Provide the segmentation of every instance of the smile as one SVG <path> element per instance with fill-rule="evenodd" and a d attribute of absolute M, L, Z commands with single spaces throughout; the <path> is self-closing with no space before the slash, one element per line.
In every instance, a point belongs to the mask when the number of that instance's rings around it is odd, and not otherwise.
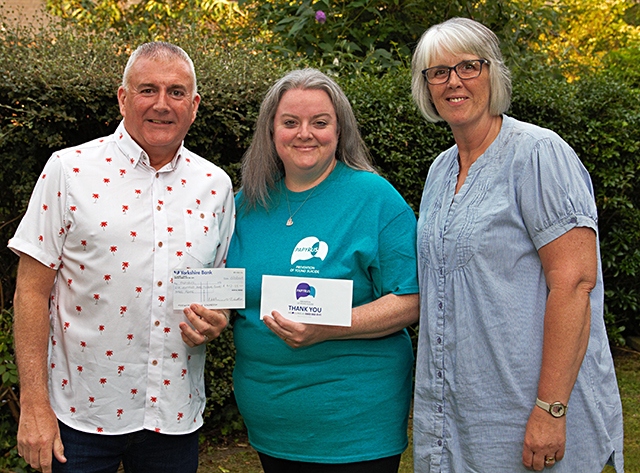
<path fill-rule="evenodd" d="M 466 98 L 464 97 L 454 97 L 456 98 L 451 98 L 447 99 L 448 101 L 456 103 L 466 100 Z"/>
<path fill-rule="evenodd" d="M 167 121 L 159 120 L 149 119 L 148 121 L 155 124 L 169 124 L 173 123 L 171 121 Z"/>

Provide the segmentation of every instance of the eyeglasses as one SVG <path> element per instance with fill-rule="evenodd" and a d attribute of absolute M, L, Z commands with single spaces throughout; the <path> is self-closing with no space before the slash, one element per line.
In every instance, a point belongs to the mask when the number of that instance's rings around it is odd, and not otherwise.
<path fill-rule="evenodd" d="M 447 66 L 437 66 L 421 70 L 422 74 L 429 84 L 434 85 L 444 84 L 449 81 L 451 72 L 453 69 L 461 80 L 467 80 L 476 78 L 481 74 L 483 64 L 490 64 L 488 60 L 482 59 L 477 59 L 475 60 L 465 60 L 451 67 Z"/>

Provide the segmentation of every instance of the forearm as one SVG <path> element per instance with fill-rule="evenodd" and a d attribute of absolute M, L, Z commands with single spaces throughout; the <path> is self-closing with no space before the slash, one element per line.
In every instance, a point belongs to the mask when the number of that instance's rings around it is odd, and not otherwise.
<path fill-rule="evenodd" d="M 24 409 L 29 403 L 36 402 L 48 403 L 48 365 L 49 319 L 49 296 L 55 273 L 29 257 L 23 255 L 20 262 L 14 300 L 14 339 L 16 358 L 20 380 L 21 404 Z M 43 267 L 46 271 L 40 271 Z"/>
<path fill-rule="evenodd" d="M 389 294 L 367 304 L 352 309 L 352 325 L 346 338 L 377 338 L 394 333 L 418 321 L 419 317 L 419 294 L 399 295 Z"/>
<path fill-rule="evenodd" d="M 272 312 L 271 316 L 264 316 L 264 323 L 277 335 L 292 347 L 297 348 L 310 345 L 328 340 L 365 339 L 379 338 L 396 332 L 417 321 L 419 317 L 419 294 L 398 295 L 389 294 L 369 303 L 352 309 L 352 323 L 350 327 L 306 324 L 290 321 L 277 312 Z"/>
<path fill-rule="evenodd" d="M 552 290 L 548 295 L 544 324 L 544 331 L 542 363 L 538 388 L 538 397 L 546 402 L 552 403 L 558 401 L 566 405 L 576 380 L 588 345 L 590 329 L 590 306 L 589 289 L 579 284 L 575 289 L 566 291 L 560 290 Z"/>

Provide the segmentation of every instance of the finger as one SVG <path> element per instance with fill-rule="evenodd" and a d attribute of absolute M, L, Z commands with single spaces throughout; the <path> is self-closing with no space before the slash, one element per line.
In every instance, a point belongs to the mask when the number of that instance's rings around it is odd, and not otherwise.
<path fill-rule="evenodd" d="M 287 337 L 291 338 L 296 332 L 296 323 L 289 320 L 284 317 L 276 311 L 272 311 L 271 316 L 265 316 L 265 323 L 277 334 L 282 337 Z"/>
<path fill-rule="evenodd" d="M 545 456 L 544 455 L 539 453 L 535 453 L 533 457 L 533 470 L 536 471 L 541 471 L 545 468 L 544 461 Z"/>
<path fill-rule="evenodd" d="M 64 446 L 61 440 L 60 435 L 58 435 L 54 441 L 53 452 L 54 455 L 57 460 L 61 463 L 66 463 L 67 459 L 64 455 Z"/>
<path fill-rule="evenodd" d="M 204 320 L 212 326 L 217 329 L 221 331 L 226 327 L 229 321 L 229 316 L 227 315 L 230 311 L 223 309 L 218 310 L 214 309 L 208 309 L 203 306 L 199 304 L 192 304 L 190 308 L 197 316 Z"/>
<path fill-rule="evenodd" d="M 523 450 L 522 461 L 525 468 L 529 470 L 533 470 L 533 452 L 527 448 L 525 447 Z"/>
<path fill-rule="evenodd" d="M 184 307 L 183 312 L 187 319 L 191 324 L 195 330 L 201 333 L 205 331 L 210 324 L 207 320 L 203 319 L 203 317 L 194 312 L 191 307 Z"/>
<path fill-rule="evenodd" d="M 193 328 L 189 327 L 185 322 L 184 331 L 194 343 L 199 344 L 206 342 L 218 335 L 212 328 L 211 324 L 209 322 L 198 315 L 189 307 L 186 307 L 183 311 L 188 320 L 192 324 Z"/>
<path fill-rule="evenodd" d="M 47 449 L 47 450 L 41 449 L 40 453 L 37 467 L 32 465 L 35 469 L 38 469 L 42 471 L 42 473 L 51 473 L 52 469 L 52 451 Z"/>
<path fill-rule="evenodd" d="M 188 346 L 193 347 L 203 344 L 207 341 L 204 335 L 199 332 L 191 327 L 185 322 L 180 322 L 179 327 L 181 332 L 181 336 L 183 340 Z"/>

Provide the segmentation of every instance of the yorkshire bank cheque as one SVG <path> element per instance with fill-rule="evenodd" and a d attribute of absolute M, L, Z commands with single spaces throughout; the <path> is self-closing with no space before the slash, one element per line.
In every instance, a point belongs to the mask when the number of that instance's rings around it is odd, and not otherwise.
<path fill-rule="evenodd" d="M 173 279 L 174 293 L 173 304 L 174 310 L 180 310 L 194 303 L 198 303 L 208 308 L 223 308 L 232 309 L 245 307 L 245 268 L 195 268 L 193 269 L 182 269 L 173 271 Z"/>
<path fill-rule="evenodd" d="M 260 319 L 275 310 L 290 320 L 302 323 L 324 325 L 351 326 L 351 319 L 353 284 L 352 280 L 278 276 L 263 275 L 262 279 Z"/>

